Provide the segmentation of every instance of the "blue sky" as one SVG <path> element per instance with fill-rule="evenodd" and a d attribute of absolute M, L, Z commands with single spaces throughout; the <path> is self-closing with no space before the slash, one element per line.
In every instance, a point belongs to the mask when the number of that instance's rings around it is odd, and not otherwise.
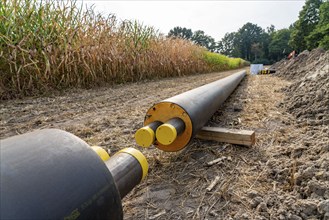
<path fill-rule="evenodd" d="M 147 25 L 153 26 L 161 32 L 167 34 L 173 27 L 178 26 L 190 28 L 194 31 L 199 30 L 203 30 L 207 34 L 219 41 L 225 33 L 235 31 L 247 22 L 251 22 L 260 26 L 264 29 L 272 24 L 278 29 L 286 28 L 295 21 L 297 20 L 299 12 L 304 4 L 305 0 L 293 1 L 282 1 L 278 0 L 274 1 L 248 1 L 244 0 L 238 1 L 152 1 L 138 1 L 134 0 L 128 1 L 101 1 L 83 1 L 83 3 L 89 6 L 93 5 L 97 11 L 103 14 L 115 14 L 117 18 L 122 20 L 127 19 L 132 19 L 140 21 Z"/>

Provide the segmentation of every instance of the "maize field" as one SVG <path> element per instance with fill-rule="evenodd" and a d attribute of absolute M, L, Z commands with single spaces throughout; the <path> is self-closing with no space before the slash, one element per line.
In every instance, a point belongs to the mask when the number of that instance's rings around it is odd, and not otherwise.
<path fill-rule="evenodd" d="M 241 59 L 230 58 L 214 53 L 208 52 L 204 48 L 182 39 L 174 39 L 166 37 L 154 28 L 146 26 L 136 21 L 119 21 L 114 15 L 104 16 L 95 12 L 93 8 L 82 9 L 75 1 L 62 1 L 48 0 L 44 1 L 30 0 L 5 0 L 0 2 L 0 70 L 1 74 L 0 81 L 0 99 L 9 99 L 44 94 L 68 88 L 90 88 L 109 84 L 130 82 L 164 77 L 183 76 L 199 73 L 204 73 L 237 68 L 243 66 L 246 62 Z"/>

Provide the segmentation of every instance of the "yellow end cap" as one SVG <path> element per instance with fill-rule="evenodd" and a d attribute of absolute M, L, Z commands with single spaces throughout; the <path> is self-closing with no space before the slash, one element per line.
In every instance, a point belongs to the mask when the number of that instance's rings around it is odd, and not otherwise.
<path fill-rule="evenodd" d="M 146 126 L 137 130 L 135 134 L 135 139 L 137 144 L 142 147 L 149 147 L 154 143 L 155 139 L 155 134 L 154 132 L 150 127 Z"/>
<path fill-rule="evenodd" d="M 177 132 L 175 127 L 170 124 L 166 124 L 166 123 L 158 127 L 156 131 L 156 137 L 159 142 L 164 145 L 169 145 L 174 142 L 177 136 Z"/>
<path fill-rule="evenodd" d="M 125 148 L 121 150 L 117 153 L 127 153 L 133 156 L 139 163 L 142 169 L 142 180 L 147 176 L 148 170 L 148 163 L 146 157 L 138 150 L 134 148 Z"/>
<path fill-rule="evenodd" d="M 92 146 L 91 148 L 97 153 L 100 158 L 104 161 L 108 160 L 110 157 L 108 153 L 107 154 L 106 150 L 98 146 Z"/>

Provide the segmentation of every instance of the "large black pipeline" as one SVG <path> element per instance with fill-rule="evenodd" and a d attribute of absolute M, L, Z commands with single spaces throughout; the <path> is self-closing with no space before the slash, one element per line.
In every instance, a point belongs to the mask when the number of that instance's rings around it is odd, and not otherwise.
<path fill-rule="evenodd" d="M 8 138 L 1 141 L 1 149 L 0 210 L 0 219 L 64 219 L 68 220 L 75 219 L 123 219 L 121 199 L 139 183 L 147 173 L 147 162 L 144 156 L 138 151 L 132 148 L 126 148 L 104 162 L 87 143 L 70 133 L 56 129 L 45 129 Z"/>
<path fill-rule="evenodd" d="M 144 124 L 146 126 L 156 121 L 162 123 L 164 123 L 156 128 L 156 140 L 152 143 L 161 150 L 168 151 L 177 151 L 185 147 L 190 141 L 218 109 L 239 84 L 246 74 L 246 70 L 243 70 L 224 78 L 197 88 L 162 101 L 153 105 L 147 112 L 145 117 Z M 146 129 L 143 127 L 136 132 L 135 137 L 137 143 L 141 146 L 150 142 L 147 133 L 150 129 Z M 177 128 L 182 129 L 180 128 L 184 127 L 183 131 L 179 133 Z M 171 119 L 175 119 L 175 124 L 174 126 Z"/>

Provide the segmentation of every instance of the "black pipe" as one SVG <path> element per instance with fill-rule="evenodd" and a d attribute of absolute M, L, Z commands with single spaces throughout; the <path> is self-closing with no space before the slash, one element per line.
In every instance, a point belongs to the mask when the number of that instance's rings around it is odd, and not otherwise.
<path fill-rule="evenodd" d="M 123 198 L 137 185 L 145 178 L 148 172 L 148 163 L 144 155 L 139 151 L 133 148 L 124 148 L 115 154 L 109 159 L 105 161 L 105 163 L 111 174 L 115 182 L 121 198 Z"/>
<path fill-rule="evenodd" d="M 185 129 L 185 125 L 183 121 L 179 118 L 173 118 L 171 119 L 165 123 L 168 124 L 174 127 L 177 133 L 177 135 L 180 135 Z"/>
<path fill-rule="evenodd" d="M 220 106 L 234 90 L 247 73 L 243 70 L 227 77 L 194 89 L 162 101 L 154 105 L 147 111 L 144 122 L 145 125 L 152 123 L 154 121 L 160 121 L 164 123 L 173 118 L 180 118 L 185 123 L 185 130 L 171 145 L 163 145 L 157 141 L 153 144 L 160 149 L 166 151 L 177 151 L 185 147 L 190 141 L 218 109 Z"/>
<path fill-rule="evenodd" d="M 45 129 L 8 138 L 0 141 L 1 145 L 1 163 L 0 167 L 1 173 L 0 186 L 0 219 L 123 219 L 121 198 L 140 182 L 147 172 L 147 163 L 145 157 L 140 153 L 136 156 L 136 150 L 129 150 L 125 149 L 108 160 L 105 164 L 97 154 L 84 141 L 70 133 L 56 129 Z M 115 168 L 111 167 L 118 162 L 122 172 L 114 172 Z M 124 183 L 128 181 L 128 188 Z M 144 164 L 138 163 L 143 160 Z"/>
<path fill-rule="evenodd" d="M 150 123 L 152 124 L 146 125 L 149 127 L 155 132 L 157 129 L 162 123 L 163 122 L 156 121 L 154 122 Z"/>
<path fill-rule="evenodd" d="M 182 107 L 188 114 L 192 121 L 193 128 L 192 137 L 196 134 L 220 107 L 220 106 L 228 97 L 234 90 L 246 74 L 246 71 L 241 71 L 227 77 L 205 85 L 170 98 L 161 102 L 165 102 L 174 103 Z"/>

